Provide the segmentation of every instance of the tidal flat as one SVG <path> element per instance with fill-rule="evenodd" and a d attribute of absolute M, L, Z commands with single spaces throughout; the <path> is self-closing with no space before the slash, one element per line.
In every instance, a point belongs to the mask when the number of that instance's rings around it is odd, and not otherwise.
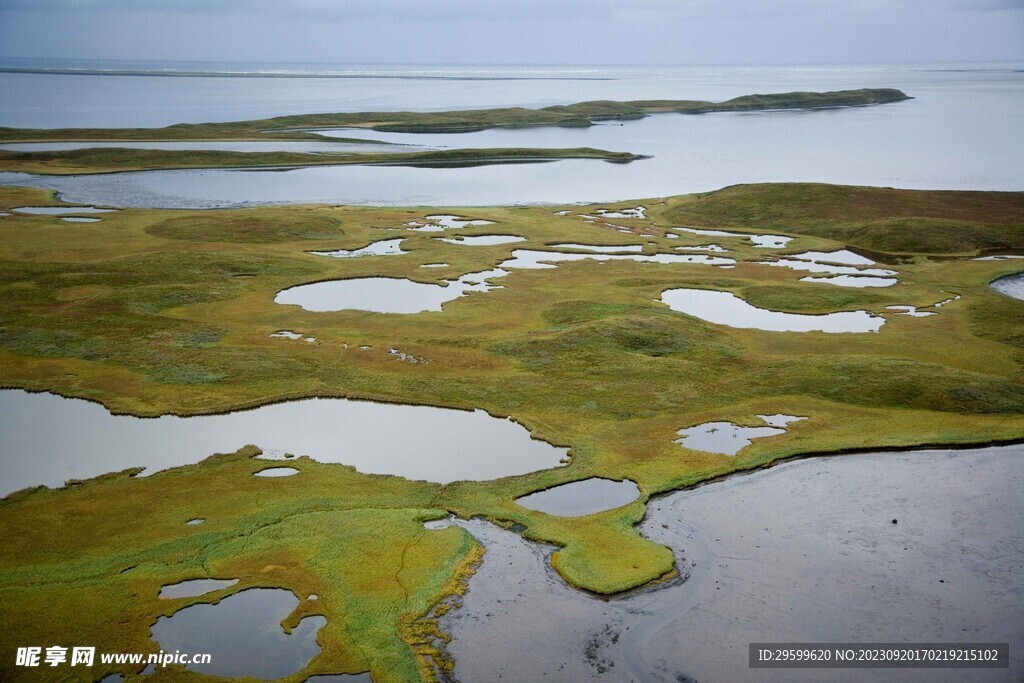
<path fill-rule="evenodd" d="M 0 528 L 8 550 L 0 560 L 0 630 L 39 642 L 88 640 L 109 651 L 156 652 L 152 625 L 212 598 L 159 599 L 161 586 L 213 577 L 239 579 L 213 597 L 220 601 L 253 588 L 289 590 L 299 602 L 281 618 L 285 629 L 319 616 L 318 652 L 282 680 L 298 683 L 313 675 L 370 674 L 377 683 L 458 674 L 459 653 L 439 647 L 451 596 L 464 596 L 487 553 L 465 528 L 424 529 L 430 520 L 479 517 L 515 530 L 544 553 L 551 580 L 589 599 L 672 583 L 687 571 L 674 540 L 639 526 L 664 493 L 789 457 L 848 451 L 1016 441 L 1024 438 L 1024 384 L 1021 379 L 1024 309 L 989 283 L 1021 271 L 1016 260 L 975 260 L 1024 251 L 1024 194 L 901 190 L 809 184 L 734 186 L 716 192 L 573 207 L 528 206 L 445 209 L 446 214 L 488 223 L 441 227 L 445 237 L 516 234 L 525 240 L 512 244 L 452 244 L 415 228 L 431 222 L 436 208 L 311 205 L 204 211 L 123 208 L 75 228 L 73 243 L 58 215 L 14 214 L 0 222 L 0 386 L 90 400 L 117 414 L 194 420 L 313 397 L 482 410 L 561 456 L 542 469 L 476 481 L 373 473 L 344 457 L 347 430 L 336 426 L 337 462 L 300 457 L 271 461 L 255 447 L 203 453 L 170 469 L 139 477 L 151 463 L 143 447 L 116 472 L 69 481 L 37 480 L 0 501 Z M 318 283 L 384 278 L 446 289 L 457 283 L 484 287 L 489 276 L 494 286 L 415 313 L 307 309 L 274 302 L 279 293 Z M 760 309 L 807 317 L 861 311 L 886 320 L 873 334 L 741 330 L 674 310 L 659 302 L 664 292 L 681 289 L 724 292 Z M 617 507 L 577 517 L 523 508 L 516 499 L 594 478 L 635 484 L 637 493 Z M 801 280 L 806 272 L 763 263 L 845 251 L 892 272 L 890 287 L 848 288 Z M 754 429 L 781 415 L 803 417 L 727 456 L 678 444 L 681 428 L 718 422 Z M 69 208 L 48 191 L 0 187 L 0 210 L 29 206 Z M 680 254 L 676 248 L 706 246 L 708 236 L 678 228 L 772 236 L 771 241 L 722 237 L 726 255 Z M 312 252 L 353 252 L 402 235 L 402 253 L 332 259 Z M 3 476 L 41 455 L 27 445 L 0 452 Z M 426 471 L 443 467 L 444 446 L 419 460 Z M 124 664 L 90 672 L 96 677 L 142 671 Z M 293 476 L 259 478 L 253 474 L 287 465 Z M 166 670 L 151 680 L 184 680 L 197 674 Z M 901 315 L 892 305 L 935 311 L 928 317 Z M 61 615 L 37 615 L 37 604 L 62 604 Z M 5 411 L 0 417 L 0 434 L 18 428 Z M 623 245 L 642 245 L 642 253 L 608 253 Z M 0 664 L 0 678 L 10 675 L 10 657 Z M 315 342 L 277 337 L 283 330 Z"/>

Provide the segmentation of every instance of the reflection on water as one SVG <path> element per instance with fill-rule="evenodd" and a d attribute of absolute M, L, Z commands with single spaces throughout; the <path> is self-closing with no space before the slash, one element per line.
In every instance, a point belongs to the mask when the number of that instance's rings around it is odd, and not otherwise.
<path fill-rule="evenodd" d="M 47 207 L 35 206 L 12 207 L 11 211 L 22 214 L 37 215 L 50 215 L 59 216 L 73 214 L 108 213 L 116 211 L 113 209 L 98 208 L 93 206 L 77 206 L 73 207 L 61 206 Z"/>
<path fill-rule="evenodd" d="M 321 651 L 315 635 L 327 622 L 321 615 L 303 618 L 289 636 L 279 624 L 298 606 L 299 601 L 290 591 L 278 589 L 250 589 L 225 598 L 216 605 L 198 604 L 182 609 L 170 617 L 160 617 L 152 628 L 152 637 L 165 652 L 210 653 L 211 661 L 207 664 L 187 664 L 187 669 L 216 676 L 251 676 L 264 679 L 280 678 L 303 668 Z"/>
<path fill-rule="evenodd" d="M 211 579 L 193 579 L 163 586 L 160 591 L 158 597 L 164 599 L 174 599 L 198 596 L 230 587 L 238 583 L 238 579 L 225 580 Z"/>
<path fill-rule="evenodd" d="M 260 477 L 271 478 L 289 477 L 300 473 L 300 471 L 294 468 L 286 467 L 272 467 L 254 473 L 254 476 Z"/>
<path fill-rule="evenodd" d="M 1017 274 L 1008 276 L 998 279 L 991 283 L 992 288 L 1008 296 L 1018 299 L 1024 300 L 1024 273 Z"/>
<path fill-rule="evenodd" d="M 482 235 L 478 236 L 461 236 L 454 238 L 442 238 L 440 241 L 452 244 L 472 246 L 489 246 L 513 243 L 525 241 L 524 237 L 512 235 Z"/>
<path fill-rule="evenodd" d="M 680 429 L 677 433 L 681 436 L 676 442 L 688 449 L 721 454 L 732 456 L 751 444 L 753 439 L 783 434 L 787 425 L 807 418 L 782 414 L 757 416 L 768 426 L 762 427 L 743 427 L 730 422 L 710 422 L 684 429 Z"/>
<path fill-rule="evenodd" d="M 668 582 L 612 600 L 598 600 L 566 585 L 550 568 L 550 548 L 526 541 L 520 535 L 480 520 L 460 521 L 488 550 L 459 607 L 441 618 L 441 630 L 454 638 L 447 648 L 456 660 L 454 676 L 465 683 L 507 681 L 734 681 L 738 683 L 815 683 L 822 681 L 888 683 L 894 679 L 893 669 L 857 669 L 845 677 L 812 669 L 749 669 L 747 644 L 763 641 L 768 633 L 782 642 L 904 642 L 909 634 L 923 642 L 946 642 L 953 633 L 971 641 L 1010 642 L 1010 669 L 932 670 L 897 678 L 940 683 L 1009 682 L 1024 666 L 1024 593 L 1018 568 L 1024 563 L 1024 496 L 1024 445 L 972 450 L 861 454 L 799 460 L 652 499 L 639 530 L 644 537 L 672 548 L 685 582 Z"/>
<path fill-rule="evenodd" d="M 398 239 L 381 240 L 357 249 L 352 250 L 314 251 L 310 252 L 311 254 L 336 258 L 343 258 L 373 256 L 398 255 L 408 253 L 401 249 L 402 238 Z"/>
<path fill-rule="evenodd" d="M 846 333 L 877 332 L 886 321 L 883 317 L 870 314 L 865 311 L 850 311 L 816 315 L 786 313 L 758 308 L 729 292 L 682 288 L 663 291 L 660 301 L 672 309 L 713 323 L 741 329 L 755 329 L 768 331 Z"/>
<path fill-rule="evenodd" d="M 565 484 L 517 498 L 516 502 L 523 507 L 553 515 L 571 517 L 587 515 L 620 507 L 638 499 L 640 492 L 635 482 L 629 480 L 617 481 L 600 478 L 591 478 Z"/>
<path fill-rule="evenodd" d="M 198 461 L 215 452 L 230 453 L 247 444 L 255 444 L 271 454 L 291 453 L 308 455 L 322 462 L 341 462 L 368 473 L 392 474 L 442 483 L 461 479 L 484 480 L 559 466 L 567 451 L 530 438 L 527 431 L 513 422 L 492 417 L 485 412 L 365 402 L 342 399 L 312 399 L 275 404 L 229 414 L 183 418 L 172 416 L 147 419 L 112 415 L 99 404 L 47 394 L 32 394 L 18 390 L 1 390 L 0 399 L 0 494 L 39 484 L 59 487 L 69 478 L 85 478 L 133 467 L 146 466 L 147 473 Z"/>

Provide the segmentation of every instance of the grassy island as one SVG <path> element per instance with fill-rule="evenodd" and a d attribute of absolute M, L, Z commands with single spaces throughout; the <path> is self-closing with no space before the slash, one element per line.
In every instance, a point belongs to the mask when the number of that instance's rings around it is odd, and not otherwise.
<path fill-rule="evenodd" d="M 533 126 L 591 126 L 595 121 L 636 119 L 657 113 L 698 114 L 716 112 L 786 109 L 815 109 L 872 105 L 897 102 L 911 98 L 897 89 L 859 89 L 821 93 L 805 92 L 742 96 L 720 103 L 690 100 L 655 100 L 624 102 L 605 100 L 553 106 L 539 109 L 503 108 L 441 112 L 371 112 L 295 115 L 256 120 L 220 123 L 180 124 L 159 128 L 120 128 L 25 129 L 0 127 L 0 142 L 65 141 L 163 141 L 189 140 L 325 140 L 323 136 L 310 131 L 317 129 L 356 127 L 379 131 L 421 133 L 451 133 Z"/>

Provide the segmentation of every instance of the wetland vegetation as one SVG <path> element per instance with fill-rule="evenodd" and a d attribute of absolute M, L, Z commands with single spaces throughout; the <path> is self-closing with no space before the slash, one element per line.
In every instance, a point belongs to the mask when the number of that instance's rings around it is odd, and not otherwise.
<path fill-rule="evenodd" d="M 437 644 L 439 622 L 484 552 L 464 528 L 425 529 L 428 520 L 482 516 L 557 547 L 550 564 L 572 586 L 603 595 L 634 588 L 678 572 L 674 552 L 636 530 L 651 495 L 793 456 L 854 450 L 1013 441 L 1024 437 L 1024 307 L 989 284 L 1020 271 L 1020 261 L 977 258 L 1024 251 L 1024 193 L 930 192 L 805 184 L 731 186 L 717 192 L 583 207 L 516 206 L 450 210 L 475 222 L 426 234 L 417 231 L 437 209 L 298 206 L 209 211 L 122 209 L 72 229 L 56 215 L 17 213 L 0 219 L 0 386 L 90 399 L 117 413 L 201 415 L 314 396 L 485 410 L 494 417 L 511 417 L 542 441 L 570 449 L 568 465 L 491 480 L 435 482 L 365 472 L 344 464 L 289 458 L 295 477 L 252 477 L 277 466 L 250 446 L 140 478 L 136 467 L 55 488 L 31 487 L 0 500 L 0 527 L 7 549 L 0 561 L 0 628 L 29 642 L 87 642 L 109 652 L 156 652 L 150 628 L 184 609 L 210 602 L 209 595 L 161 599 L 161 586 L 225 576 L 239 581 L 212 595 L 221 601 L 254 587 L 290 591 L 286 630 L 319 616 L 318 654 L 282 680 L 298 683 L 311 675 L 371 673 L 377 683 L 435 677 L 453 664 Z M 835 334 L 737 329 L 672 310 L 659 301 L 664 292 L 681 289 L 725 292 L 757 308 L 805 317 L 860 311 L 886 320 L 875 334 Z M 353 309 L 321 311 L 274 303 L 280 292 L 321 282 L 351 282 L 372 277 L 468 291 L 433 310 L 399 314 Z M 613 509 L 571 518 L 517 505 L 524 496 L 593 478 L 635 483 L 640 496 Z M 885 288 L 850 288 L 800 280 L 807 273 L 764 262 L 846 250 L 891 272 L 897 283 Z M 716 422 L 765 430 L 733 456 L 680 445 L 681 430 Z M 0 187 L 0 212 L 24 206 L 67 207 L 46 191 Z M 701 247 L 708 239 L 681 226 L 773 240 L 719 237 L 725 253 L 682 261 L 676 247 Z M 403 253 L 332 259 L 312 252 L 353 252 L 401 236 Z M 521 235 L 517 244 L 451 244 L 444 239 L 498 234 Z M 198 673 L 161 668 L 151 680 L 204 680 Z M 143 666 L 113 665 L 86 675 L 137 674 Z M 912 318 L 890 306 L 914 306 L 937 314 Z M 309 344 L 273 336 L 281 330 L 316 338 Z M 12 676 L 13 655 L 0 661 L 0 679 Z M 484 287 L 484 276 L 504 267 L 502 278 Z M 38 604 L 60 604 L 60 610 L 39 614 Z M 643 253 L 605 253 L 640 244 Z M 804 417 L 777 430 L 782 415 Z M 595 253 L 558 252 L 584 245 Z"/>

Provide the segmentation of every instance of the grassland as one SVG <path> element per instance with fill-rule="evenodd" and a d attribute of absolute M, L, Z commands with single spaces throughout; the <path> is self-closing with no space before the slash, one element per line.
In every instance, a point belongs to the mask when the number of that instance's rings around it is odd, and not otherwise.
<path fill-rule="evenodd" d="M 607 594 L 642 585 L 674 570 L 672 553 L 636 533 L 650 495 L 792 456 L 865 449 L 996 442 L 1024 438 L 1024 303 L 991 290 L 990 280 L 1021 269 L 1020 262 L 970 260 L 981 253 L 1024 250 L 1024 194 L 932 192 L 785 184 L 733 187 L 713 193 L 613 204 L 606 209 L 645 204 L 650 219 L 591 223 L 577 216 L 597 208 L 517 207 L 450 211 L 496 222 L 449 234 L 517 233 L 528 240 L 514 245 L 470 247 L 447 244 L 404 226 L 440 209 L 304 206 L 215 211 L 124 210 L 103 215 L 100 223 L 68 224 L 53 216 L 0 217 L 0 385 L 87 398 L 135 415 L 213 413 L 290 397 L 333 396 L 470 408 L 515 418 L 538 438 L 572 448 L 569 466 L 493 481 L 438 484 L 360 473 L 348 467 L 295 459 L 298 476 L 274 480 L 249 476 L 267 465 L 247 450 L 143 478 L 122 472 L 60 489 L 27 490 L 0 501 L 0 529 L 7 551 L 0 559 L 0 620 L 1 636 L 0 678 L 45 679 L 45 671 L 14 670 L 12 648 L 26 643 L 89 642 L 113 651 L 155 651 L 147 626 L 191 601 L 170 603 L 155 598 L 161 584 L 203 576 L 240 578 L 237 587 L 276 586 L 322 597 L 314 604 L 303 599 L 297 614 L 326 614 L 322 654 L 291 681 L 316 673 L 371 671 L 377 682 L 427 677 L 440 656 L 432 647 L 430 614 L 442 595 L 458 591 L 481 551 L 462 530 L 425 531 L 419 522 L 451 513 L 520 525 L 526 537 L 558 545 L 552 564 L 573 586 Z M 394 315 L 349 311 L 316 313 L 272 301 L 281 288 L 322 280 L 384 274 L 435 283 L 495 267 L 515 248 L 541 249 L 560 242 L 614 245 L 643 243 L 648 254 L 707 242 L 698 236 L 665 237 L 668 228 L 683 225 L 793 236 L 786 250 L 759 249 L 739 238 L 716 238 L 738 261 L 735 268 L 587 260 L 507 275 L 501 289 L 453 300 L 440 312 Z M 663 290 L 678 287 L 721 288 L 768 309 L 805 313 L 865 309 L 888 317 L 876 334 L 779 333 L 725 328 L 671 311 L 656 301 Z M 873 254 L 899 272 L 899 284 L 886 289 L 852 289 L 798 281 L 803 273 L 756 263 L 771 254 L 847 247 Z M 625 507 L 581 518 L 558 518 L 515 505 L 520 495 L 592 476 L 635 480 L 643 497 Z M 734 458 L 686 449 L 673 442 L 678 429 L 716 419 L 756 425 L 756 415 L 780 412 L 808 417 L 779 436 L 758 440 Z M 404 255 L 350 259 L 321 258 L 308 252 L 355 248 L 401 235 Z M 0 187 L 0 209 L 59 202 L 42 191 Z M 928 319 L 895 315 L 886 305 L 928 305 L 960 295 Z M 268 337 L 282 328 L 316 336 L 315 345 Z M 168 668 L 154 681 L 208 679 Z M 406 364 L 386 352 L 394 347 L 430 362 Z"/>
<path fill-rule="evenodd" d="M 695 114 L 716 112 L 779 109 L 810 109 L 869 105 L 896 102 L 909 99 L 902 91 L 891 89 L 860 89 L 820 93 L 804 92 L 743 96 L 719 103 L 689 100 L 655 100 L 623 102 L 605 100 L 553 106 L 539 109 L 518 108 L 502 108 L 445 112 L 370 112 L 296 115 L 257 120 L 219 123 L 180 124 L 159 128 L 122 128 L 24 129 L 0 127 L 0 142 L 60 141 L 255 140 L 325 140 L 310 130 L 347 127 L 369 128 L 381 132 L 446 133 L 469 132 L 501 127 L 552 126 L 579 127 L 593 125 L 594 121 L 639 119 L 654 113 L 673 113 Z"/>

